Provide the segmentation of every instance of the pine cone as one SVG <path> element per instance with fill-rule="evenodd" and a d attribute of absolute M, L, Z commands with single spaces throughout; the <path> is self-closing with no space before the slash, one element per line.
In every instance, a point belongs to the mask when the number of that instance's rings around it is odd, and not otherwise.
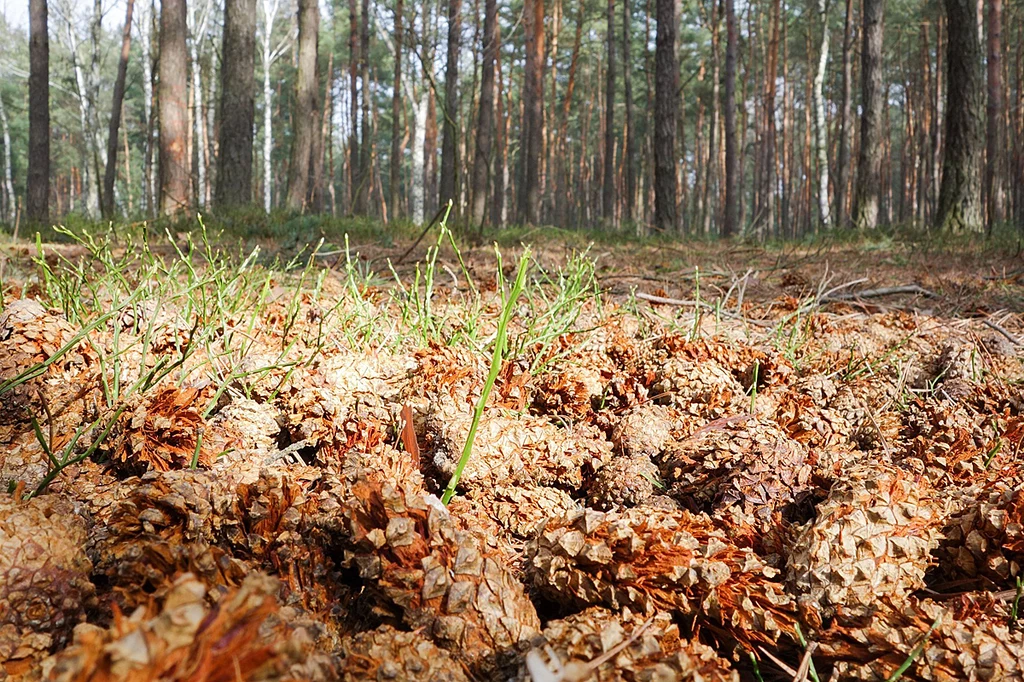
<path fill-rule="evenodd" d="M 648 402 L 631 409 L 625 413 L 613 431 L 612 440 L 617 450 L 628 457 L 638 457 L 657 458 L 670 441 L 674 432 L 683 428 L 684 417 L 676 410 L 670 407 Z"/>
<path fill-rule="evenodd" d="M 510 485 L 545 485 L 576 489 L 582 485 L 585 473 L 598 469 L 611 455 L 611 446 L 597 429 L 584 424 L 575 424 L 569 428 L 560 428 L 543 418 L 496 409 L 488 409 L 484 413 L 475 436 L 472 455 L 462 473 L 461 483 L 463 487 Z M 468 435 L 472 419 L 471 411 L 455 402 L 446 400 L 435 404 L 427 419 L 427 445 L 433 453 L 433 463 L 445 483 L 454 472 Z"/>
<path fill-rule="evenodd" d="M 587 493 L 588 503 L 596 509 L 605 510 L 638 506 L 649 502 L 655 493 L 656 486 L 663 489 L 658 469 L 647 456 L 619 456 L 599 470 L 588 487 Z"/>
<path fill-rule="evenodd" d="M 944 531 L 946 538 L 936 553 L 942 566 L 947 572 L 972 577 L 984 576 L 1000 586 L 1011 587 L 1024 566 L 1024 489 L 1003 485 L 992 485 L 964 510 L 952 518 Z"/>
<path fill-rule="evenodd" d="M 734 504 L 755 515 L 766 525 L 770 525 L 774 513 L 782 511 L 809 490 L 812 471 L 807 448 L 787 436 L 773 423 L 750 417 L 720 419 L 711 423 L 684 439 L 667 445 L 661 461 L 661 473 L 673 497 L 693 509 L 710 511 Z"/>
<path fill-rule="evenodd" d="M 385 680 L 396 682 L 468 682 L 468 678 L 460 665 L 444 650 L 437 647 L 417 632 L 401 632 L 387 625 L 346 638 L 342 641 L 339 653 L 342 657 L 340 679 L 344 682 L 379 682 Z"/>
<path fill-rule="evenodd" d="M 850 466 L 833 486 L 827 498 L 817 507 L 817 517 L 798 532 L 789 556 L 788 572 L 790 584 L 801 599 L 805 619 L 810 623 L 839 614 L 848 617 L 858 617 L 874 608 L 880 599 L 889 599 L 899 605 L 910 593 L 924 586 L 924 575 L 931 562 L 930 552 L 938 545 L 943 511 L 928 489 L 898 469 L 880 463 L 861 463 Z"/>
<path fill-rule="evenodd" d="M 600 607 L 593 607 L 567 618 L 550 622 L 544 630 L 542 639 L 528 655 L 527 660 L 514 679 L 518 682 L 530 682 L 539 678 L 531 674 L 535 666 L 544 666 L 552 677 L 562 670 L 566 680 L 592 680 L 596 682 L 614 682 L 638 680 L 691 680 L 703 682 L 739 682 L 739 674 L 710 647 L 697 642 L 682 639 L 677 626 L 668 612 L 658 612 L 648 621 L 636 615 L 624 616 Z M 598 659 L 619 648 L 615 655 L 596 665 Z"/>
<path fill-rule="evenodd" d="M 200 413 L 202 397 L 199 388 L 180 389 L 175 386 L 165 386 L 153 394 L 140 397 L 134 410 L 123 412 L 109 447 L 112 460 L 120 470 L 132 473 L 143 473 L 148 470 L 162 471 L 190 468 L 195 457 L 197 466 L 208 468 L 214 463 L 214 453 L 198 440 L 207 427 Z"/>
<path fill-rule="evenodd" d="M 556 488 L 542 487 L 523 488 L 515 486 L 499 486 L 489 490 L 472 490 L 465 498 L 457 497 L 451 501 L 449 507 L 455 517 L 484 515 L 514 541 L 521 541 L 533 537 L 539 525 L 549 518 L 582 508 L 580 504 L 564 491 Z"/>
<path fill-rule="evenodd" d="M 534 607 L 504 559 L 504 551 L 496 546 L 496 539 L 476 528 L 462 526 L 435 497 L 423 493 L 419 487 L 369 470 L 348 470 L 347 475 L 325 485 L 314 502 L 320 516 L 311 520 L 313 528 L 334 536 L 346 549 L 346 556 L 383 607 L 392 609 L 408 627 L 421 628 L 439 645 L 451 651 L 477 673 L 491 673 L 505 662 L 505 658 L 538 633 L 539 621 Z"/>
<path fill-rule="evenodd" d="M 660 609 L 673 609 L 699 618 L 711 628 L 727 630 L 739 643 L 774 642 L 792 622 L 791 603 L 774 579 L 777 571 L 763 564 L 753 551 L 735 546 L 706 516 L 695 516 L 685 512 L 637 508 L 619 512 L 604 513 L 588 510 L 550 520 L 527 549 L 528 569 L 533 585 L 549 597 L 581 606 L 604 605 L 615 610 L 626 606 L 648 614 Z"/>
<path fill-rule="evenodd" d="M 732 373 L 714 361 L 708 360 L 698 362 L 678 357 L 672 357 L 660 368 L 659 377 L 652 389 L 652 394 L 664 396 L 668 403 L 687 414 L 704 419 L 714 419 L 744 412 L 748 407 L 744 389 Z"/>
<path fill-rule="evenodd" d="M 56 496 L 42 496 L 22 503 L 0 494 L 0 665 L 5 663 L 10 672 L 35 667 L 43 656 L 66 643 L 74 626 L 85 619 L 86 610 L 95 603 L 95 589 L 89 577 L 92 566 L 83 549 L 86 535 L 84 520 L 74 512 L 71 502 Z"/>
<path fill-rule="evenodd" d="M 291 629 L 278 615 L 279 608 L 275 599 L 279 584 L 270 577 L 257 573 L 248 577 L 241 586 L 222 597 L 212 608 L 206 606 L 206 586 L 189 574 L 182 575 L 167 592 L 160 610 L 154 604 L 137 610 L 129 617 L 119 617 L 109 630 L 86 624 L 76 628 L 74 644 L 46 662 L 46 679 L 55 682 L 70 682 L 74 680 L 159 680 L 199 682 L 229 682 L 240 679 L 268 682 L 296 679 L 315 680 L 337 679 L 331 660 L 314 652 L 311 640 L 303 631 Z"/>

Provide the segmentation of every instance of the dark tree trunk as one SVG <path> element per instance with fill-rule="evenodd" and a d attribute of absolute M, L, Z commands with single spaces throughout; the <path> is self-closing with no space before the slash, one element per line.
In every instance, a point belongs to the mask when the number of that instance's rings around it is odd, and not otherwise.
<path fill-rule="evenodd" d="M 494 37 L 495 41 L 494 54 L 494 61 L 496 90 L 494 103 L 495 109 L 495 157 L 494 166 L 495 170 L 492 190 L 490 223 L 495 226 L 500 227 L 505 225 L 508 158 L 507 132 L 508 128 L 507 113 L 503 108 L 504 87 L 502 73 L 500 48 L 501 44 L 500 24 L 495 21 Z"/>
<path fill-rule="evenodd" d="M 607 53 L 606 76 L 605 105 L 605 125 L 602 203 L 603 207 L 602 215 L 608 224 L 614 224 L 615 214 L 615 167 L 614 160 L 615 138 L 614 110 L 615 98 L 615 46 L 614 15 L 615 7 L 614 0 L 608 0 L 607 7 Z"/>
<path fill-rule="evenodd" d="M 172 215 L 187 208 L 190 182 L 190 162 L 187 152 L 188 121 L 187 96 L 188 53 L 186 45 L 187 25 L 185 0 L 163 0 L 161 5 L 159 51 L 159 86 L 158 93 L 159 115 L 159 140 L 160 212 L 165 215 Z"/>
<path fill-rule="evenodd" d="M 349 139 L 350 165 L 350 193 L 352 198 L 350 212 L 357 215 L 365 212 L 364 192 L 361 181 L 362 177 L 359 137 L 359 114 L 358 97 L 359 65 L 359 32 L 358 7 L 357 0 L 349 0 L 349 66 L 350 88 L 350 117 L 351 133 Z"/>
<path fill-rule="evenodd" d="M 113 217 L 114 209 L 113 191 L 116 172 L 118 145 L 118 136 L 125 85 L 127 67 L 130 53 L 131 35 L 131 22 L 134 5 L 133 0 L 127 0 L 125 23 L 122 36 L 122 46 L 114 88 L 108 132 L 107 153 L 107 162 L 104 170 L 103 185 L 103 190 L 100 195 L 102 202 L 101 210 L 104 218 L 108 220 Z"/>
<path fill-rule="evenodd" d="M 317 61 L 319 18 L 319 8 L 317 0 L 299 0 L 298 13 L 298 68 L 296 76 L 296 95 L 293 120 L 293 136 L 288 175 L 288 188 L 286 206 L 293 211 L 305 211 L 317 114 Z"/>
<path fill-rule="evenodd" d="M 725 66 L 724 110 L 725 142 L 725 196 L 724 219 L 721 231 L 722 237 L 730 237 L 738 231 L 738 211 L 740 199 L 737 195 L 738 165 L 738 155 L 736 129 L 736 112 L 735 89 L 737 49 L 737 27 L 733 0 L 725 0 L 726 23 L 727 31 Z"/>
<path fill-rule="evenodd" d="M 48 17 L 46 0 L 30 0 L 29 6 L 30 18 L 29 133 L 29 142 L 26 213 L 29 222 L 38 224 L 47 223 L 49 218 L 48 207 L 50 188 L 50 124 L 49 101 L 49 50 L 47 21 Z"/>
<path fill-rule="evenodd" d="M 884 0 L 864 0 L 862 11 L 862 53 L 861 76 L 862 105 L 860 146 L 857 170 L 855 224 L 860 229 L 874 229 L 879 225 L 880 183 L 883 150 L 881 144 L 884 91 L 882 80 L 882 57 Z"/>
<path fill-rule="evenodd" d="M 431 89 L 428 98 L 428 112 L 424 143 L 424 154 L 425 158 L 424 171 L 424 193 L 427 201 L 432 202 L 438 195 L 438 179 L 437 139 L 438 135 L 437 122 L 437 116 L 436 93 Z M 434 213 L 433 210 L 424 213 Z"/>
<path fill-rule="evenodd" d="M 852 137 L 851 112 L 852 88 L 853 0 L 846 0 L 846 8 L 842 54 L 842 87 L 840 111 L 840 138 L 837 167 L 838 174 L 836 188 L 837 226 L 844 227 L 848 224 L 847 191 L 849 179 L 850 152 Z"/>
<path fill-rule="evenodd" d="M 249 204 L 252 198 L 253 139 L 254 123 L 254 70 L 255 58 L 256 0 L 226 0 L 222 55 L 220 119 L 215 205 L 219 208 L 242 206 Z"/>
<path fill-rule="evenodd" d="M 623 208 L 625 221 L 633 223 L 635 216 L 636 184 L 634 151 L 634 130 L 631 74 L 632 70 L 631 35 L 632 14 L 631 9 L 631 0 L 623 0 L 623 70 L 625 114 L 624 148 L 623 159 L 625 174 L 625 199 Z"/>
<path fill-rule="evenodd" d="M 445 97 L 440 186 L 439 195 L 439 205 L 445 205 L 448 201 L 453 201 L 452 216 L 458 215 L 458 140 L 459 132 L 458 127 L 459 109 L 458 71 L 461 25 L 461 0 L 448 0 L 448 24 L 447 51 L 445 75 Z"/>
<path fill-rule="evenodd" d="M 395 47 L 392 110 L 392 132 L 390 162 L 390 201 L 392 213 L 392 220 L 400 217 L 400 187 L 402 144 L 401 139 L 401 124 L 402 102 L 401 94 L 402 80 L 403 24 L 403 0 L 396 0 L 395 10 L 394 43 Z"/>
<path fill-rule="evenodd" d="M 981 170 L 983 144 L 982 91 L 982 51 L 979 34 L 976 0 L 945 0 L 948 30 L 947 49 L 947 90 L 945 150 L 937 220 L 939 229 L 980 231 L 983 227 L 981 196 Z"/>
<path fill-rule="evenodd" d="M 524 111 L 523 132 L 521 149 L 523 178 L 520 188 L 520 221 L 526 224 L 538 224 L 540 217 L 540 165 L 542 161 L 543 104 L 544 30 L 544 0 L 527 0 L 524 12 L 526 47 L 526 59 L 524 71 L 523 106 Z"/>
<path fill-rule="evenodd" d="M 987 229 L 991 232 L 992 227 L 1003 219 L 1002 211 L 1003 203 L 1003 187 L 1000 165 L 1005 149 L 1003 145 L 1002 118 L 1003 114 L 1002 57 L 1001 39 L 1002 29 L 1002 0 L 988 0 L 987 27 L 987 86 L 988 90 L 986 139 L 987 151 L 985 174 L 985 190 L 987 221 Z"/>
<path fill-rule="evenodd" d="M 360 214 L 370 213 L 370 196 L 373 190 L 373 153 L 374 149 L 373 136 L 374 124 L 371 118 L 370 108 L 372 87 L 369 66 L 370 34 L 369 25 L 370 21 L 369 0 L 362 0 L 360 15 L 360 86 L 362 94 L 361 104 L 359 181 Z"/>
<path fill-rule="evenodd" d="M 497 0 L 485 0 L 485 13 L 482 40 L 483 61 L 482 66 L 478 121 L 473 171 L 472 192 L 472 223 L 477 226 L 482 226 L 485 218 L 493 130 L 495 63 L 497 44 L 496 26 L 497 22 Z"/>
<path fill-rule="evenodd" d="M 677 65 L 675 54 L 676 29 L 675 6 L 674 0 L 656 0 L 657 27 L 655 64 L 655 140 L 654 144 L 655 166 L 655 227 L 664 232 L 675 230 L 677 225 L 676 209 L 677 195 L 677 184 L 674 149 L 675 145 Z"/>

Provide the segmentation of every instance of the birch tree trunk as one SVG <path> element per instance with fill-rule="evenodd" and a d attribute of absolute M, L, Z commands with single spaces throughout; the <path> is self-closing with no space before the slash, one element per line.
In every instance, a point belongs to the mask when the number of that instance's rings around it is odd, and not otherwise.
<path fill-rule="evenodd" d="M 429 105 L 429 88 L 425 85 L 421 89 L 418 99 L 414 99 L 414 123 L 411 167 L 410 190 L 410 198 L 412 217 L 413 222 L 418 225 L 424 222 L 425 206 L 425 153 L 427 120 Z"/>
<path fill-rule="evenodd" d="M 3 103 L 2 96 L 0 96 L 0 127 L 2 127 L 2 132 L 4 152 L 4 171 L 3 182 L 5 202 L 4 207 L 3 218 L 8 221 L 13 222 L 15 217 L 15 211 L 14 206 L 15 202 L 12 175 L 11 148 L 11 140 L 8 117 Z"/>
<path fill-rule="evenodd" d="M 828 0 L 817 0 L 817 9 L 822 31 L 817 68 L 813 84 L 815 143 L 818 168 L 818 216 L 821 227 L 827 230 L 831 228 L 831 218 L 829 200 L 829 176 L 827 131 L 823 85 L 827 69 L 829 48 L 828 5 Z"/>
<path fill-rule="evenodd" d="M 263 174 L 263 205 L 265 212 L 269 213 L 273 205 L 273 175 L 272 162 L 273 140 L 273 117 L 272 106 L 273 92 L 271 80 L 271 67 L 285 44 L 283 43 L 276 51 L 273 47 L 273 29 L 281 0 L 262 0 L 263 25 L 260 39 L 263 67 L 263 142 L 262 154 Z"/>

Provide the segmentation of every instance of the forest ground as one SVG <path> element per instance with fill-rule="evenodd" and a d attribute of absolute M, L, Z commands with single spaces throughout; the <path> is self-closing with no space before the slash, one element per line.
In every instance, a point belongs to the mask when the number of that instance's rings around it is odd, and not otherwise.
<path fill-rule="evenodd" d="M 243 679 L 376 679 L 385 671 L 400 679 L 796 679 L 939 679 L 1020 679 L 1024 672 L 1024 638 L 1017 620 L 1024 555 L 1024 257 L 1016 234 L 989 239 L 896 232 L 824 237 L 788 245 L 676 240 L 540 229 L 467 237 L 434 228 L 416 245 L 417 230 L 343 221 L 230 219 L 168 229 L 165 236 L 138 224 L 112 232 L 80 226 L 1 246 L 0 279 L 0 545 L 0 567 L 0 679 L 125 679 L 128 669 L 175 679 L 219 679 L 202 665 L 231 655 Z M 474 425 L 506 312 L 508 341 L 489 401 Z M 447 512 L 438 502 L 472 432 L 473 448 Z M 506 306 L 519 262 L 529 266 L 519 300 Z M 31 589 L 15 590 L 18 576 L 32 575 Z"/>

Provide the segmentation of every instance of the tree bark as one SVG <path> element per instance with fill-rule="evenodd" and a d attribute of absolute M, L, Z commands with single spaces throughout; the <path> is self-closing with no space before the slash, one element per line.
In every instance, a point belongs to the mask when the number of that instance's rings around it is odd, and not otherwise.
<path fill-rule="evenodd" d="M 632 70 L 631 27 L 632 21 L 631 0 L 623 0 L 623 70 L 625 113 L 625 118 L 623 151 L 623 159 L 625 175 L 625 199 L 623 207 L 623 217 L 626 222 L 632 223 L 635 218 L 636 186 L 634 130 L 631 74 Z"/>
<path fill-rule="evenodd" d="M 497 22 L 497 0 L 485 0 L 485 11 L 482 41 L 483 62 L 481 69 L 481 84 L 472 186 L 472 224 L 481 227 L 484 223 L 488 193 L 493 127 L 495 64 L 497 49 L 497 36 L 495 31 Z"/>
<path fill-rule="evenodd" d="M 730 237 L 738 232 L 738 211 L 740 199 L 737 193 L 738 170 L 738 155 L 736 129 L 736 107 L 735 92 L 737 45 L 738 39 L 734 4 L 734 0 L 725 0 L 726 23 L 727 31 L 725 66 L 724 110 L 725 138 L 725 196 L 724 219 L 721 231 L 722 237 Z"/>
<path fill-rule="evenodd" d="M 362 181 L 361 161 L 359 135 L 359 111 L 360 40 L 359 3 L 355 0 L 348 0 L 349 16 L 349 73 L 350 99 L 349 103 L 350 125 L 349 150 L 350 160 L 351 201 L 350 212 L 357 215 L 365 212 L 365 203 L 363 199 L 365 192 Z"/>
<path fill-rule="evenodd" d="M 287 207 L 294 211 L 304 211 L 306 206 L 315 121 L 317 109 L 317 63 L 319 12 L 318 0 L 299 0 L 298 13 L 299 32 L 298 37 L 298 68 L 296 78 L 296 96 L 293 123 L 293 136 L 288 178 Z"/>
<path fill-rule="evenodd" d="M 862 103 L 860 147 L 858 160 L 856 189 L 855 226 L 860 229 L 875 229 L 879 224 L 879 193 L 883 150 L 881 143 L 884 90 L 882 84 L 882 59 L 884 0 L 864 0 L 862 11 L 862 46 L 861 79 Z"/>
<path fill-rule="evenodd" d="M 521 154 L 523 158 L 523 180 L 520 187 L 520 219 L 524 224 L 537 225 L 540 219 L 540 191 L 539 184 L 542 149 L 543 95 L 544 41 L 544 0 L 526 0 L 524 12 L 526 47 L 526 59 L 524 73 L 523 103 L 524 113 L 523 117 Z"/>
<path fill-rule="evenodd" d="M 829 200 L 829 175 L 827 127 L 823 86 L 828 64 L 829 45 L 828 0 L 817 0 L 817 7 L 822 33 L 819 48 L 818 63 L 813 84 L 815 143 L 818 168 L 818 218 L 821 228 L 829 230 L 832 224 Z"/>
<path fill-rule="evenodd" d="M 29 93 L 29 134 L 26 213 L 29 223 L 41 224 L 49 221 L 50 167 L 49 61 L 47 0 L 29 0 L 30 40 L 29 44 L 30 58 Z"/>
<path fill-rule="evenodd" d="M 837 167 L 838 175 L 836 186 L 836 200 L 837 226 L 844 227 L 848 224 L 849 216 L 847 206 L 850 156 L 852 137 L 851 112 L 852 90 L 853 0 L 846 0 L 846 7 L 842 53 L 842 88 L 840 110 L 840 137 Z"/>
<path fill-rule="evenodd" d="M 254 87 L 256 12 L 256 0 L 226 0 L 222 52 L 221 89 L 218 166 L 215 204 L 219 209 L 246 205 L 251 201 L 252 190 L 253 133 L 255 112 Z"/>
<path fill-rule="evenodd" d="M 987 151 L 985 174 L 985 191 L 987 214 L 987 228 L 989 232 L 1003 219 L 1003 186 L 1000 165 L 1005 149 L 1003 143 L 1003 117 L 1002 54 L 1002 0 L 988 0 L 987 27 L 987 86 L 988 90 L 986 139 Z"/>
<path fill-rule="evenodd" d="M 948 30 L 947 49 L 947 93 L 945 150 L 937 220 L 937 227 L 955 232 L 964 230 L 981 231 L 984 225 L 981 200 L 981 168 L 983 144 L 982 91 L 982 51 L 978 29 L 976 0 L 945 0 Z"/>
<path fill-rule="evenodd" d="M 108 132 L 107 158 L 103 181 L 103 190 L 100 196 L 103 204 L 101 208 L 104 218 L 108 220 L 113 217 L 114 209 L 114 184 L 116 173 L 116 169 L 118 145 L 118 137 L 128 61 L 130 53 L 131 35 L 131 21 L 134 4 L 134 0 L 127 0 L 126 7 L 126 17 L 122 37 L 122 46 L 114 88 Z"/>
<path fill-rule="evenodd" d="M 497 227 L 504 227 L 506 220 L 506 196 L 508 185 L 508 150 L 507 139 L 509 122 L 503 107 L 503 92 L 504 88 L 502 75 L 500 46 L 501 42 L 500 24 L 496 22 L 494 32 L 495 45 L 494 60 L 496 89 L 494 102 L 495 110 L 495 168 L 491 202 L 491 224 Z"/>
<path fill-rule="evenodd" d="M 143 173 L 145 216 L 153 216 L 157 208 L 155 204 L 155 184 L 153 157 L 154 130 L 156 123 L 154 115 L 155 108 L 152 47 L 152 32 L 155 15 L 153 0 L 143 0 L 142 8 L 145 10 L 140 18 L 140 36 L 142 44 L 145 139 L 143 153 Z"/>
<path fill-rule="evenodd" d="M 458 126 L 459 110 L 458 68 L 461 26 L 461 0 L 448 0 L 447 14 L 448 18 L 447 52 L 445 74 L 445 97 L 440 186 L 438 195 L 439 205 L 445 206 L 449 201 L 453 201 L 452 218 L 459 214 L 458 197 L 459 180 L 458 175 L 458 141 L 459 131 Z"/>
<path fill-rule="evenodd" d="M 675 164 L 676 87 L 678 66 L 675 56 L 676 27 L 675 4 L 673 0 L 656 0 L 657 28 L 655 62 L 655 140 L 654 144 L 655 166 L 655 226 L 659 231 L 666 232 L 675 230 L 677 225 L 676 209 L 677 195 L 677 183 Z"/>
<path fill-rule="evenodd" d="M 369 65 L 369 25 L 370 19 L 369 0 L 362 0 L 360 15 L 360 85 L 362 94 L 361 105 L 359 182 L 360 214 L 370 213 L 370 197 L 373 187 L 373 172 L 372 167 L 374 147 L 373 138 L 374 125 L 371 120 L 370 103 L 371 84 Z"/>
<path fill-rule="evenodd" d="M 400 208 L 401 144 L 400 140 L 402 104 L 401 94 L 402 90 L 403 17 L 403 0 L 396 0 L 394 15 L 394 77 L 393 82 L 391 147 L 389 176 L 390 200 L 393 220 L 399 218 L 401 213 Z"/>
<path fill-rule="evenodd" d="M 187 90 L 188 56 L 186 40 L 187 34 L 186 0 L 162 0 L 161 6 L 159 51 L 159 138 L 160 212 L 164 215 L 172 215 L 188 208 L 190 169 L 186 143 L 188 131 Z"/>
<path fill-rule="evenodd" d="M 607 51 L 605 103 L 604 156 L 603 172 L 602 209 L 603 218 L 609 225 L 613 225 L 615 221 L 615 165 L 614 161 L 615 137 L 614 109 L 615 101 L 615 37 L 614 24 L 615 0 L 608 0 L 607 7 Z"/>

